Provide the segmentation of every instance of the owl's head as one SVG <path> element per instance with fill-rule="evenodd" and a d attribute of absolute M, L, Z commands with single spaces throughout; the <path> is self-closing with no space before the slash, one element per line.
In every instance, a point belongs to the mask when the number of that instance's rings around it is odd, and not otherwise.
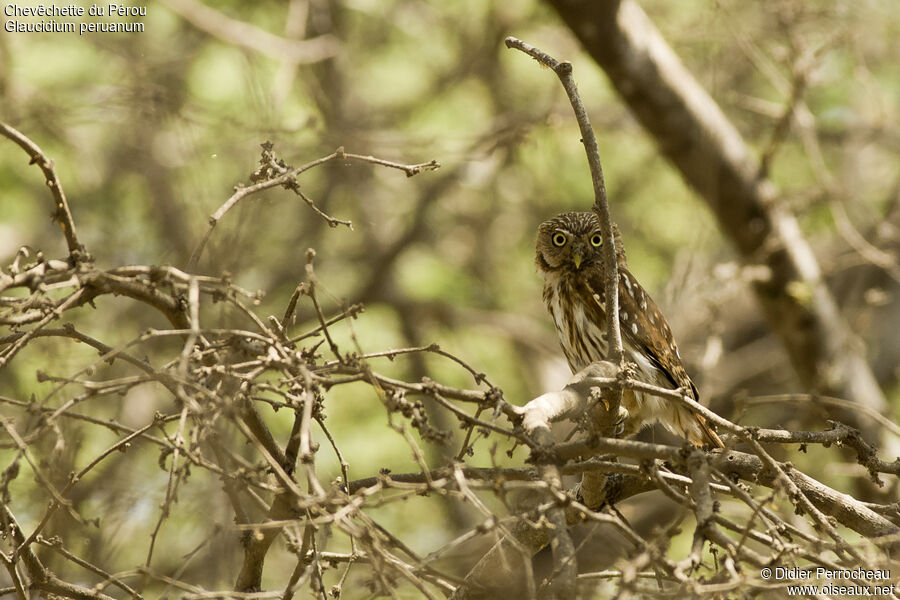
<path fill-rule="evenodd" d="M 598 217 L 592 212 L 570 212 L 561 214 L 539 225 L 536 245 L 536 264 L 541 271 L 557 271 L 561 270 L 576 271 L 593 267 L 602 268 L 602 249 L 604 242 Z M 625 256 L 618 230 L 614 224 L 613 229 L 618 265 L 625 267 Z"/>

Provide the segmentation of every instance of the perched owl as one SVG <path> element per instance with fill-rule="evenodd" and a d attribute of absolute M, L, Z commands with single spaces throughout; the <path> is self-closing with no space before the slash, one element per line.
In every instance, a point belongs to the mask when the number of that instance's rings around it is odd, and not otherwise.
<path fill-rule="evenodd" d="M 573 374 L 595 361 L 606 359 L 608 346 L 605 315 L 604 268 L 602 253 L 603 238 L 597 216 L 589 212 L 570 212 L 559 215 L 539 226 L 536 248 L 536 265 L 544 279 L 543 298 L 556 326 L 562 348 Z M 625 358 L 637 364 L 638 380 L 670 389 L 680 388 L 699 401 L 699 394 L 683 365 L 670 328 L 655 303 L 627 269 L 624 250 L 616 230 L 615 241 L 619 278 L 619 318 Z M 672 432 L 699 446 L 723 447 L 721 440 L 702 417 L 671 400 L 625 389 L 621 405 L 629 412 L 624 424 L 624 436 L 634 435 L 645 425 L 659 422 Z"/>

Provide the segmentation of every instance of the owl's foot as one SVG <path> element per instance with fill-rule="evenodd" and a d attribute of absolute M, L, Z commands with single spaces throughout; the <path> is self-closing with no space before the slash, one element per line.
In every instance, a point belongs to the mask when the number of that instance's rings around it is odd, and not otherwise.
<path fill-rule="evenodd" d="M 620 405 L 618 410 L 616 423 L 615 424 L 615 437 L 618 438 L 622 437 L 625 431 L 626 423 L 629 416 L 629 411 Z"/>

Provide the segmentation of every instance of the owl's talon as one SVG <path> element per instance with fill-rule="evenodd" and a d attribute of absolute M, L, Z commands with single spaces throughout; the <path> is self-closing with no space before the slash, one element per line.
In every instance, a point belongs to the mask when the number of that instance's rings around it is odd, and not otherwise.
<path fill-rule="evenodd" d="M 625 430 L 625 423 L 630 413 L 624 407 L 620 405 L 617 415 L 617 419 L 615 425 L 615 437 L 621 437 Z"/>

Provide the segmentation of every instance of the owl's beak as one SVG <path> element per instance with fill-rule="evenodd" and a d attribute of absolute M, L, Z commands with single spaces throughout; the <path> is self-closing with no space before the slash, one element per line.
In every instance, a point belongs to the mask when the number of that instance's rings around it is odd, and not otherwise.
<path fill-rule="evenodd" d="M 576 268 L 576 269 L 580 268 L 583 259 L 581 254 L 580 252 L 576 252 L 573 257 L 573 261 Z"/>

